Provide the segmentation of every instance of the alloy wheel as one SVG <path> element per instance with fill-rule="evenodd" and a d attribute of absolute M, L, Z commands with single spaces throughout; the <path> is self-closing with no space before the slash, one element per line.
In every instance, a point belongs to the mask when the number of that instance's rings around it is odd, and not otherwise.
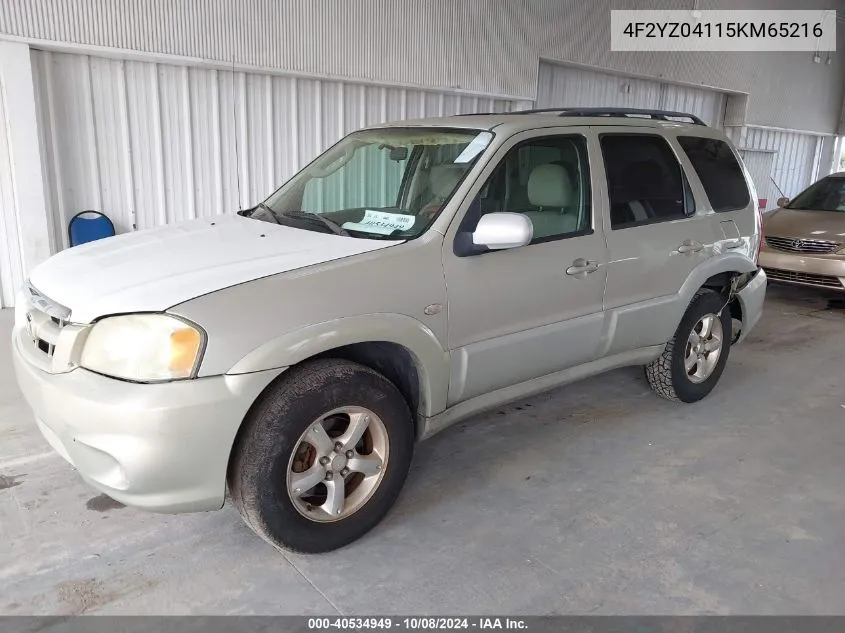
<path fill-rule="evenodd" d="M 686 344 L 684 362 L 684 369 L 691 382 L 698 384 L 708 379 L 715 369 L 721 354 L 724 334 L 720 317 L 715 314 L 709 313 L 701 317 L 691 331 Z"/>
<path fill-rule="evenodd" d="M 305 517 L 316 522 L 331 522 L 346 518 L 364 506 L 381 483 L 389 456 L 389 443 L 387 431 L 381 419 L 368 409 L 358 406 L 335 409 L 315 420 L 300 437 L 290 459 L 287 471 L 287 490 L 294 507 Z"/>

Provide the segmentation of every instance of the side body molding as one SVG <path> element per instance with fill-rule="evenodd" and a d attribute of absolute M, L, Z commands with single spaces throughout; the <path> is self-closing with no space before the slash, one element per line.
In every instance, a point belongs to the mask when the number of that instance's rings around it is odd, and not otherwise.
<path fill-rule="evenodd" d="M 413 356 L 417 371 L 421 398 L 422 415 L 429 416 L 442 412 L 446 407 L 450 368 L 449 353 L 445 351 L 432 331 L 418 320 L 405 315 L 386 313 L 377 313 L 345 317 L 308 326 L 288 332 L 265 343 L 250 352 L 234 365 L 226 374 L 240 374 L 291 366 L 314 356 L 342 346 L 370 342 L 387 342 L 400 345 L 408 350 Z"/>

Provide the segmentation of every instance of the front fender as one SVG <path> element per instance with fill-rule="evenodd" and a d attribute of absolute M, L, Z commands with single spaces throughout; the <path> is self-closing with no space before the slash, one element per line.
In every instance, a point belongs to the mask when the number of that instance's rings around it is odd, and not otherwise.
<path fill-rule="evenodd" d="M 394 343 L 406 348 L 413 356 L 420 382 L 419 386 L 424 415 L 430 416 L 440 412 L 446 408 L 449 377 L 449 354 L 442 346 L 432 331 L 422 323 L 412 317 L 396 314 L 379 313 L 345 317 L 308 326 L 288 332 L 268 341 L 250 352 L 234 365 L 226 374 L 242 374 L 294 365 L 322 353 L 347 345 L 376 341 Z"/>

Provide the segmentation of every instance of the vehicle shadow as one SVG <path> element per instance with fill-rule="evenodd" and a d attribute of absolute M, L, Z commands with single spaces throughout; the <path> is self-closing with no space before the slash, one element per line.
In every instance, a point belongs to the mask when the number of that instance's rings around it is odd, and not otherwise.
<path fill-rule="evenodd" d="M 627 367 L 570 384 L 542 394 L 508 404 L 465 420 L 418 445 L 407 483 L 399 504 L 387 519 L 387 524 L 419 520 L 434 509 L 476 496 L 481 504 L 488 497 L 489 507 L 499 507 L 498 498 L 507 490 L 512 500 L 520 496 L 528 503 L 530 491 L 535 485 L 546 487 L 555 479 L 581 472 L 598 446 L 628 441 L 638 436 L 646 437 L 659 419 L 683 419 L 702 409 L 702 403 L 687 405 L 666 401 L 656 396 L 648 386 L 641 367 Z M 447 509 L 434 514 L 455 515 Z"/>

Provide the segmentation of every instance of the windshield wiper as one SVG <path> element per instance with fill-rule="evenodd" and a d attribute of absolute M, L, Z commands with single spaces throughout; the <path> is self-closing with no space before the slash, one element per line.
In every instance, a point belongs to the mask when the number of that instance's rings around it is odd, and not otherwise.
<path fill-rule="evenodd" d="M 332 233 L 343 236 L 349 237 L 351 235 L 337 223 L 317 213 L 297 211 L 283 211 L 280 215 L 287 217 L 310 220 L 315 218 L 325 226 L 330 229 Z"/>
<path fill-rule="evenodd" d="M 367 231 L 353 229 L 349 229 L 349 233 L 354 233 L 356 237 L 360 236 L 366 239 L 379 240 L 402 240 L 409 239 L 406 237 L 395 237 L 391 234 L 383 234 L 371 233 Z"/>

